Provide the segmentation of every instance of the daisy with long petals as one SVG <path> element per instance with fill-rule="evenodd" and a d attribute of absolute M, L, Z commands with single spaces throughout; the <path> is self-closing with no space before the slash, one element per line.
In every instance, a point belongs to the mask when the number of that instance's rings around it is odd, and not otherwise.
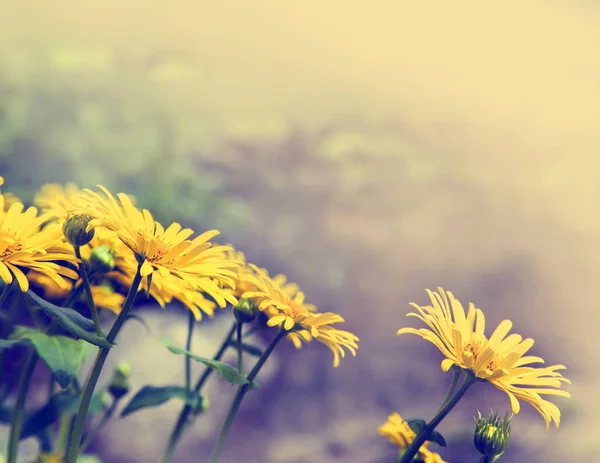
<path fill-rule="evenodd" d="M 72 246 L 65 242 L 60 226 L 48 226 L 41 229 L 42 224 L 47 221 L 47 216 L 38 216 L 36 207 L 32 207 L 25 210 L 22 203 L 14 203 L 5 211 L 5 197 L 0 194 L 0 278 L 7 284 L 12 283 L 15 278 L 22 292 L 29 290 L 29 284 L 26 273 L 31 270 L 35 271 L 55 281 L 60 286 L 64 288 L 67 284 L 65 277 L 75 279 L 79 276 L 77 272 L 65 266 L 67 262 L 77 266 L 78 260 L 75 256 Z"/>
<path fill-rule="evenodd" d="M 208 231 L 189 241 L 194 232 L 190 229 L 183 229 L 180 224 L 174 223 L 165 229 L 160 223 L 154 220 L 150 212 L 146 209 L 140 210 L 135 207 L 128 196 L 121 193 L 115 198 L 106 188 L 99 186 L 105 196 L 86 189 L 77 201 L 78 210 L 94 217 L 87 228 L 103 227 L 114 232 L 134 253 L 141 264 L 141 275 L 145 277 L 157 272 L 164 276 L 171 274 L 188 282 L 190 286 L 197 282 L 199 277 L 206 277 L 221 281 L 228 285 L 235 285 L 232 278 L 236 275 L 231 269 L 238 265 L 233 262 L 218 258 L 224 249 L 209 242 L 213 237 L 220 233 L 216 230 Z"/>
<path fill-rule="evenodd" d="M 239 278 L 247 291 L 241 294 L 241 298 L 253 300 L 258 309 L 268 317 L 267 325 L 271 327 L 278 326 L 289 332 L 288 337 L 294 344 L 299 349 L 303 342 L 309 342 L 314 339 L 328 347 L 334 355 L 334 367 L 339 366 L 340 358 L 345 356 L 345 349 L 356 355 L 358 337 L 347 331 L 337 329 L 331 325 L 345 321 L 340 315 L 331 312 L 319 313 L 314 305 L 306 303 L 304 293 L 300 291 L 297 285 L 290 283 L 281 275 L 271 278 L 265 270 L 249 263 L 247 272 L 241 274 Z"/>
<path fill-rule="evenodd" d="M 423 321 L 430 329 L 402 328 L 397 334 L 409 333 L 416 334 L 435 345 L 446 358 L 441 363 L 442 371 L 447 371 L 454 365 L 468 371 L 477 378 L 490 383 L 507 394 L 510 400 L 513 414 L 517 414 L 520 409 L 519 399 L 529 403 L 543 416 L 548 428 L 552 421 L 558 428 L 560 421 L 560 411 L 557 406 L 541 397 L 543 395 L 570 397 L 569 393 L 560 389 L 562 383 L 570 383 L 558 371 L 566 368 L 562 365 L 556 365 L 545 367 L 534 367 L 530 365 L 545 362 L 539 357 L 526 355 L 535 342 L 531 338 L 523 339 L 519 334 L 509 334 L 513 324 L 508 320 L 502 321 L 488 339 L 485 334 L 485 318 L 483 312 L 471 303 L 466 313 L 462 305 L 451 292 L 438 288 L 438 292 L 427 291 L 432 305 L 422 306 L 410 303 L 418 312 L 407 314 Z"/>

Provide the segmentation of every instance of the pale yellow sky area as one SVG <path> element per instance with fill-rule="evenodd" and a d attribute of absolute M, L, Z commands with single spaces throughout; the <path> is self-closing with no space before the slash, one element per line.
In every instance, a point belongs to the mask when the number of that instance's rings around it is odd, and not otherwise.
<path fill-rule="evenodd" d="M 457 113 L 467 119 L 507 127 L 528 127 L 554 133 L 585 135 L 594 132 L 600 124 L 599 78 L 600 74 L 600 7 L 593 2 L 520 1 L 498 2 L 319 1 L 311 0 L 300 2 L 270 0 L 248 1 L 124 1 L 80 2 L 57 0 L 50 2 L 7 2 L 0 20 L 4 45 L 39 42 L 117 44 L 136 52 L 148 47 L 184 49 L 193 53 L 203 72 L 201 91 L 213 92 L 214 105 L 242 112 L 256 111 L 269 115 L 318 117 L 338 113 L 366 112 L 376 116 L 408 113 L 416 117 L 447 116 Z"/>

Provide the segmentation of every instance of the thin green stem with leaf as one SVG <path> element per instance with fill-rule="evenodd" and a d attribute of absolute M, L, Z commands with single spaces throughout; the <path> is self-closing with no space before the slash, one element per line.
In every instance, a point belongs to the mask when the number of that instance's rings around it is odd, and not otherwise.
<path fill-rule="evenodd" d="M 79 269 L 86 295 L 87 299 L 87 303 L 92 316 L 97 335 L 100 337 L 105 337 L 105 334 L 102 329 L 99 317 L 93 298 L 90 281 L 88 275 L 85 264 L 81 256 L 80 247 L 75 245 L 75 252 L 76 256 L 80 261 Z"/>
<path fill-rule="evenodd" d="M 66 463 L 75 463 L 79 452 L 80 443 L 84 432 L 86 415 L 93 395 L 94 390 L 107 357 L 111 348 L 100 348 L 90 375 L 87 380 L 78 412 L 76 416 L 72 434 L 71 434 L 64 461 Z M 122 309 L 107 336 L 106 339 L 111 345 L 114 341 L 127 318 L 135 300 L 142 279 L 141 272 L 143 261 L 140 260 L 132 283 Z"/>
<path fill-rule="evenodd" d="M 188 328 L 187 335 L 186 350 L 190 353 L 192 346 L 192 341 L 193 333 L 195 325 L 195 318 L 193 312 L 189 311 L 188 316 Z M 185 383 L 186 391 L 191 391 L 191 359 L 188 355 L 184 356 L 185 368 Z"/>
<path fill-rule="evenodd" d="M 190 420 L 190 416 L 193 411 L 193 407 L 187 403 L 182 409 L 179 415 L 169 438 L 165 452 L 160 461 L 162 463 L 167 463 L 171 462 L 174 451 L 177 444 L 185 432 L 186 426 Z M 236 329 L 237 323 L 234 322 L 216 353 L 213 357 L 213 360 L 219 361 L 222 357 L 229 346 Z M 198 380 L 194 388 L 194 395 L 198 395 L 214 370 L 214 368 L 206 367 L 203 373 Z M 185 357 L 189 359 L 190 356 Z"/>
<path fill-rule="evenodd" d="M 243 350 L 242 337 L 243 339 L 242 331 L 243 325 L 241 322 L 237 322 L 237 329 L 236 327 L 237 335 L 237 363 L 238 371 L 243 375 Z"/>
<path fill-rule="evenodd" d="M 247 377 L 248 383 L 239 387 L 231 405 L 225 420 L 212 451 L 210 459 L 210 463 L 217 463 L 222 448 L 241 403 L 246 394 L 249 390 L 252 382 L 255 378 L 266 361 L 278 343 L 288 332 L 282 329 L 272 340 L 250 372 Z"/>
<path fill-rule="evenodd" d="M 461 370 L 465 379 L 463 383 L 452 396 L 439 410 L 429 423 L 424 427 L 421 430 L 407 448 L 400 462 L 401 463 L 408 463 L 413 461 L 413 459 L 421 447 L 439 424 L 457 404 L 467 391 L 478 379 L 471 373 L 465 370 Z"/>

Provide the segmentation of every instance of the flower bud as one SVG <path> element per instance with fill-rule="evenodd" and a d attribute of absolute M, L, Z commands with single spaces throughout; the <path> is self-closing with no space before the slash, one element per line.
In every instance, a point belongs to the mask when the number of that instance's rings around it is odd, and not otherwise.
<path fill-rule="evenodd" d="M 202 396 L 200 400 L 200 402 L 193 410 L 194 417 L 201 414 L 208 409 L 209 405 L 210 405 L 209 401 L 206 397 Z"/>
<path fill-rule="evenodd" d="M 239 300 L 238 304 L 233 308 L 233 313 L 235 318 L 238 323 L 248 323 L 254 320 L 257 311 L 256 306 L 252 300 L 243 298 Z"/>
<path fill-rule="evenodd" d="M 125 395 L 129 392 L 130 387 L 129 386 L 128 378 L 131 372 L 131 366 L 127 363 L 123 362 L 118 364 L 115 368 L 114 372 L 108 387 L 108 392 L 113 396 L 114 400 L 119 400 Z"/>
<path fill-rule="evenodd" d="M 73 246 L 78 247 L 88 244 L 94 237 L 94 230 L 86 231 L 88 225 L 92 218 L 91 216 L 84 214 L 75 214 L 68 218 L 63 225 L 63 233 L 68 242 L 72 244 Z"/>
<path fill-rule="evenodd" d="M 484 419 L 478 411 L 474 439 L 474 444 L 478 451 L 491 462 L 496 461 L 504 452 L 509 444 L 511 432 L 510 420 L 513 418 L 507 414 L 502 419 L 494 412 L 490 412 L 489 416 Z"/>
<path fill-rule="evenodd" d="M 90 263 L 92 271 L 102 275 L 111 271 L 115 268 L 115 251 L 106 245 L 103 245 L 94 247 L 91 253 L 90 258 Z"/>

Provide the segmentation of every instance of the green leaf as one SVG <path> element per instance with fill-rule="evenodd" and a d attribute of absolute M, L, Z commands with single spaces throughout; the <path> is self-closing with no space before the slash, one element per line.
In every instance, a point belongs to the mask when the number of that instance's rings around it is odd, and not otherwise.
<path fill-rule="evenodd" d="M 427 440 L 436 443 L 442 447 L 446 447 L 447 445 L 446 441 L 442 434 L 437 431 L 433 430 L 427 437 Z"/>
<path fill-rule="evenodd" d="M 60 418 L 62 414 L 78 405 L 80 400 L 80 394 L 72 389 L 68 389 L 54 394 L 48 402 L 43 406 L 28 414 L 24 423 L 21 434 L 20 439 L 24 439 L 39 434 L 50 425 Z"/>
<path fill-rule="evenodd" d="M 201 404 L 202 397 L 189 391 L 185 387 L 179 386 L 164 386 L 160 387 L 152 386 L 145 386 L 137 392 L 121 413 L 121 417 L 124 417 L 139 410 L 150 407 L 156 407 L 168 401 L 173 398 L 183 399 L 185 403 L 195 408 Z"/>
<path fill-rule="evenodd" d="M 90 352 L 89 344 L 63 336 L 51 336 L 39 330 L 21 326 L 16 326 L 10 338 L 16 341 L 30 343 L 53 373 L 57 381 L 62 388 L 66 388 L 71 382 L 76 379 L 83 362 Z"/>
<path fill-rule="evenodd" d="M 60 307 L 49 302 L 36 295 L 33 291 L 28 290 L 27 294 L 34 304 L 50 317 L 57 320 L 62 327 L 73 335 L 101 348 L 109 348 L 113 346 L 103 337 L 98 336 L 95 331 L 95 327 L 93 321 L 83 316 L 78 312 L 70 308 Z"/>
<path fill-rule="evenodd" d="M 195 361 L 202 363 L 208 367 L 216 369 L 224 379 L 233 385 L 242 385 L 249 384 L 249 382 L 245 375 L 239 373 L 237 369 L 223 362 L 198 356 L 190 352 L 175 345 L 170 341 L 164 338 L 159 339 L 172 353 L 185 355 Z"/>
<path fill-rule="evenodd" d="M 77 457 L 77 463 L 102 463 L 102 461 L 95 455 L 82 455 Z"/>
<path fill-rule="evenodd" d="M 426 422 L 424 419 L 418 418 L 410 418 L 406 420 L 406 422 L 412 431 L 417 435 L 419 435 L 422 430 L 422 429 L 426 427 Z"/>
<path fill-rule="evenodd" d="M 2 340 L 4 339 L 0 340 L 0 351 L 11 348 L 18 345 L 29 345 L 28 341 L 22 340 Z"/>
<path fill-rule="evenodd" d="M 247 343 L 242 342 L 242 351 L 247 353 L 252 356 L 259 357 L 263 354 L 262 350 L 255 346 Z M 229 345 L 236 349 L 238 348 L 239 343 L 234 340 L 229 341 Z"/>

